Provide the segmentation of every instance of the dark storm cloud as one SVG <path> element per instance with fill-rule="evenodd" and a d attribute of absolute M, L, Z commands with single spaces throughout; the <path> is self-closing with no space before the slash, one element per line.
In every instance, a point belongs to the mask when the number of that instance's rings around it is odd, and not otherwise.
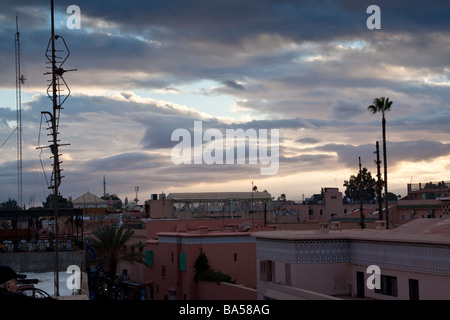
<path fill-rule="evenodd" d="M 202 131 L 210 129 L 219 129 L 225 137 L 227 129 L 236 130 L 241 129 L 245 131 L 249 129 L 253 129 L 257 131 L 261 129 L 265 129 L 269 132 L 273 129 L 283 130 L 284 129 L 299 129 L 308 125 L 306 121 L 300 118 L 290 119 L 268 120 L 255 120 L 247 122 L 227 124 L 217 119 L 202 119 L 190 117 L 170 116 L 163 117 L 159 116 L 155 116 L 150 118 L 145 122 L 146 130 L 141 142 L 144 148 L 148 149 L 167 148 L 174 147 L 180 140 L 171 141 L 171 137 L 174 130 L 179 129 L 186 129 L 190 134 L 192 141 L 194 136 L 194 121 L 202 121 Z M 178 137 L 174 137 L 176 140 Z"/>
<path fill-rule="evenodd" d="M 222 42 L 239 42 L 241 39 L 263 33 L 278 34 L 297 40 L 327 40 L 337 36 L 367 32 L 365 24 L 367 17 L 366 8 L 374 2 L 366 0 L 334 1 L 316 0 L 294 1 L 267 1 L 263 0 L 233 1 L 146 1 L 142 0 L 129 2 L 117 1 L 77 1 L 83 14 L 117 24 L 124 30 L 144 32 L 149 30 L 145 28 L 158 27 L 151 30 L 158 36 L 172 36 L 181 41 L 192 41 L 200 38 Z M 428 2 L 421 0 L 407 1 L 409 2 L 380 0 L 376 3 L 382 10 L 384 27 L 391 31 L 427 31 L 445 28 L 449 25 L 448 19 L 449 7 L 445 0 L 435 0 Z M 58 3 L 59 10 L 64 10 L 70 3 L 67 1 Z"/>
<path fill-rule="evenodd" d="M 116 155 L 104 157 L 104 158 L 86 161 L 84 165 L 88 171 L 95 172 L 101 171 L 102 172 L 117 172 L 139 170 L 143 170 L 148 169 L 154 167 L 158 164 L 158 157 L 152 156 L 147 154 L 136 152 L 131 153 L 124 153 Z"/>
<path fill-rule="evenodd" d="M 320 141 L 319 139 L 308 137 L 304 137 L 306 138 L 301 138 L 295 141 L 298 143 L 303 144 L 303 143 L 306 144 L 312 144 L 319 143 Z"/>
<path fill-rule="evenodd" d="M 400 128 L 405 129 L 409 128 L 412 130 L 424 130 L 426 131 L 432 128 L 437 131 L 450 134 L 450 128 L 448 124 L 450 123 L 450 110 L 447 108 L 441 108 L 439 109 L 435 109 L 428 113 L 422 114 L 418 114 L 402 116 L 396 118 L 396 119 L 389 121 L 389 124 L 395 129 Z"/>
<path fill-rule="evenodd" d="M 318 86 L 334 88 L 355 87 L 400 87 L 400 83 L 392 79 L 380 79 L 376 77 L 343 75 L 345 71 L 357 70 L 369 63 L 374 66 L 382 62 L 442 69 L 442 65 L 449 65 L 449 51 L 448 38 L 438 31 L 448 32 L 449 20 L 444 18 L 450 7 L 446 2 L 434 1 L 426 5 L 427 16 L 423 14 L 424 1 L 401 2 L 397 1 L 381 1 L 383 28 L 378 34 L 367 29 L 364 23 L 368 16 L 365 10 L 371 3 L 367 1 L 254 1 L 195 1 L 191 2 L 159 1 L 80 1 L 76 4 L 81 8 L 82 30 L 69 30 L 63 26 L 59 28 L 70 45 L 72 54 L 66 66 L 80 69 L 78 73 L 70 76 L 70 83 L 94 86 L 115 86 L 123 88 L 163 88 L 202 78 L 213 79 L 237 89 L 241 87 L 240 80 L 244 77 L 275 80 L 286 89 L 295 86 L 310 90 Z M 43 12 L 48 11 L 48 4 L 42 0 L 30 3 L 8 1 L 3 4 L 5 21 L 10 30 L 0 35 L 2 40 L 11 39 L 15 24 L 11 20 L 18 8 L 28 14 L 27 21 L 40 25 L 40 29 L 23 28 L 23 45 L 34 45 L 23 52 L 32 52 L 38 56 L 26 58 L 30 67 L 42 74 L 42 69 L 36 67 L 44 62 L 43 55 L 49 34 L 47 18 Z M 348 53 L 338 62 L 327 62 L 309 67 L 305 64 L 296 65 L 292 61 L 304 54 L 303 49 L 275 50 L 291 43 L 301 44 L 313 40 L 322 52 L 332 56 L 336 52 L 326 41 L 351 41 L 365 38 L 371 50 L 363 50 L 357 54 Z M 72 3 L 68 1 L 58 1 L 56 6 L 62 16 L 68 17 L 64 10 Z M 413 27 L 418 30 L 408 36 L 395 36 L 397 32 L 405 33 Z M 165 74 L 164 78 L 153 79 L 152 74 Z M 35 84 L 45 79 L 30 78 L 30 82 Z M 146 76 L 134 77 L 133 72 L 141 72 Z M 259 86 L 262 90 L 270 91 L 270 87 Z M 272 52 L 266 52 L 261 48 L 271 48 Z M 2 51 L 5 56 L 8 51 L 6 47 Z"/>
<path fill-rule="evenodd" d="M 367 136 L 372 131 L 380 133 L 380 115 L 370 117 L 367 107 L 374 97 L 389 94 L 396 103 L 388 118 L 388 128 L 408 141 L 388 142 L 388 162 L 394 166 L 402 161 L 426 161 L 449 154 L 448 143 L 420 140 L 428 132 L 448 133 L 450 99 L 448 71 L 450 67 L 450 3 L 446 0 L 423 1 L 341 0 L 270 1 L 266 0 L 226 1 L 65 1 L 56 1 L 58 33 L 64 36 L 72 53 L 65 66 L 79 70 L 64 76 L 74 93 L 65 103 L 62 118 L 63 133 L 73 145 L 67 151 L 74 160 L 65 161 L 65 174 L 75 189 L 68 194 L 81 195 L 89 185 L 100 185 L 105 170 L 111 175 L 109 179 L 114 186 L 133 191 L 134 183 L 149 186 L 188 185 L 208 180 L 209 174 L 213 174 L 217 183 L 259 175 L 259 168 L 251 166 L 174 166 L 163 152 L 177 144 L 170 139 L 172 131 L 182 127 L 192 132 L 193 120 L 202 120 L 204 129 L 280 129 L 282 144 L 297 143 L 280 147 L 280 176 L 323 169 L 341 165 L 357 168 L 359 155 L 367 166 L 373 165 L 375 144 L 368 144 Z M 35 114 L 49 109 L 49 101 L 45 94 L 47 83 L 44 54 L 50 36 L 49 1 L 4 0 L 0 4 L 0 67 L 0 87 L 14 89 L 14 51 L 15 15 L 19 13 L 24 72 L 33 91 L 44 94 L 32 101 Z M 180 93 L 180 87 L 206 79 L 218 83 L 215 89 L 200 91 L 205 97 L 226 94 L 236 98 L 235 108 L 260 120 L 231 123 L 207 117 L 194 110 L 154 100 L 136 102 L 136 89 L 148 90 L 169 88 Z M 2 163 L 2 194 L 15 188 L 15 161 Z M 366 8 L 372 4 L 380 5 L 382 29 L 371 31 L 366 28 Z M 70 30 L 65 27 L 66 9 L 72 3 L 81 8 L 81 30 Z M 1 107 L 0 112 L 2 135 L 10 133 L 6 120 L 15 121 L 15 112 Z M 116 92 L 113 98 L 91 91 L 100 89 Z M 322 144 L 304 149 L 302 144 Z M 24 121 L 33 120 L 26 112 Z M 351 140 L 350 144 L 332 143 Z M 306 129 L 306 137 L 299 135 Z"/>
<path fill-rule="evenodd" d="M 430 161 L 442 156 L 446 156 L 450 155 L 450 144 L 447 144 L 434 141 L 422 140 L 418 140 L 416 141 L 390 142 L 387 143 L 387 161 L 389 166 L 394 166 L 403 161 L 417 162 L 422 161 Z M 361 156 L 362 166 L 372 167 L 377 155 L 373 153 L 376 151 L 375 142 L 373 145 L 367 144 L 357 146 L 340 144 L 326 144 L 326 145 L 314 148 L 315 150 L 331 152 L 336 152 L 337 156 L 339 162 L 349 167 L 358 167 L 358 158 Z M 380 158 L 382 158 L 382 151 L 380 151 Z M 380 143 L 380 150 L 382 149 L 381 142 Z"/>
<path fill-rule="evenodd" d="M 334 119 L 346 119 L 354 117 L 365 112 L 364 108 L 361 107 L 361 103 L 359 102 L 351 101 L 347 101 L 339 99 L 331 107 L 331 117 Z"/>
<path fill-rule="evenodd" d="M 245 89 L 244 86 L 240 84 L 235 81 L 231 80 L 227 80 L 223 81 L 223 84 L 228 87 L 234 89 L 239 90 L 243 90 Z"/>

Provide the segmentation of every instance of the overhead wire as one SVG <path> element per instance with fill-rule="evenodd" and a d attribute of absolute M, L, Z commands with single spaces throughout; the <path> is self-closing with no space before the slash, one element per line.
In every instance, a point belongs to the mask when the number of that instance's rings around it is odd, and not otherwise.
<path fill-rule="evenodd" d="M 2 65 L 0 68 L 0 73 L 2 73 L 4 68 L 10 57 L 12 53 L 14 48 L 15 48 L 14 44 L 13 44 Z"/>
<path fill-rule="evenodd" d="M 45 167 L 42 158 L 42 154 L 43 150 L 40 148 L 39 159 L 39 165 L 36 164 L 36 160 L 35 155 L 32 155 L 30 150 L 26 147 L 25 149 L 30 160 L 29 162 L 33 173 L 32 175 L 36 192 L 40 195 L 42 201 L 45 201 L 47 197 L 48 182 L 47 175 L 45 171 Z M 41 113 L 39 128 L 37 126 L 37 118 L 34 112 L 35 111 L 35 107 L 33 103 L 33 97 L 29 95 L 32 90 L 30 89 L 29 81 L 25 82 L 27 95 L 26 102 L 30 107 L 26 109 L 29 110 L 30 118 L 30 122 L 34 130 L 33 136 L 37 138 L 37 145 L 40 146 L 41 125 L 42 119 L 42 115 Z M 26 64 L 22 61 L 21 63 L 24 74 L 27 74 L 26 69 Z M 35 146 L 34 142 L 30 143 L 25 143 L 26 145 Z M 42 169 L 42 175 L 36 173 Z M 35 138 L 32 140 L 36 141 Z M 37 168 L 40 166 L 40 169 Z"/>
<path fill-rule="evenodd" d="M 2 64 L 0 68 L 0 73 L 2 73 L 8 61 L 9 60 L 14 48 L 16 48 L 15 47 L 13 43 L 9 52 L 5 58 L 5 59 Z M 4 146 L 9 139 L 14 133 L 17 129 L 17 127 L 15 127 L 15 129 L 13 131 L 3 143 L 0 147 L 1 149 Z"/>
<path fill-rule="evenodd" d="M 17 128 L 16 126 L 12 132 L 0 147 L 0 149 L 4 146 L 9 139 L 14 133 L 17 129 Z"/>

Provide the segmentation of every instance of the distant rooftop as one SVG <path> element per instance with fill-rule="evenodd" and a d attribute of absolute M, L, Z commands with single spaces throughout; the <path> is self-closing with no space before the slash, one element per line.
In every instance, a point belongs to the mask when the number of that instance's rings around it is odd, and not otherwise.
<path fill-rule="evenodd" d="M 271 195 L 267 192 L 207 192 L 203 193 L 170 193 L 166 198 L 170 200 L 181 201 L 190 201 L 194 200 L 205 201 L 213 201 L 236 200 L 250 199 L 259 200 L 271 200 Z"/>
<path fill-rule="evenodd" d="M 440 181 L 436 182 L 429 182 L 409 184 L 407 186 L 409 192 L 419 191 L 424 190 L 443 189 L 450 189 L 450 181 Z"/>
<path fill-rule="evenodd" d="M 73 204 L 83 205 L 84 204 L 106 204 L 107 202 L 99 197 L 93 194 L 88 191 L 89 192 L 87 192 L 81 196 L 73 200 Z"/>

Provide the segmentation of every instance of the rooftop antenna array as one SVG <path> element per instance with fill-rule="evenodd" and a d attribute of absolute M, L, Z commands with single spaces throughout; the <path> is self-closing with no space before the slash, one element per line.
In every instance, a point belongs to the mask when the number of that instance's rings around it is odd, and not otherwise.
<path fill-rule="evenodd" d="M 59 187 L 62 180 L 60 164 L 63 162 L 59 160 L 59 147 L 70 144 L 60 144 L 58 137 L 59 122 L 62 105 L 70 95 L 70 90 L 62 75 L 68 71 L 74 71 L 77 69 L 64 70 L 63 65 L 69 56 L 70 52 L 64 38 L 54 33 L 54 1 L 51 0 L 51 36 L 45 54 L 48 61 L 46 62 L 52 66 L 46 67 L 52 70 L 43 74 L 46 75 L 52 75 L 51 80 L 48 80 L 49 84 L 47 90 L 47 94 L 52 101 L 53 105 L 52 112 L 44 111 L 42 112 L 46 117 L 49 133 L 46 135 L 52 138 L 48 141 L 51 145 L 37 148 L 49 148 L 52 154 L 53 162 L 53 169 L 49 189 L 53 189 L 53 206 L 55 221 L 55 296 L 59 296 L 59 264 L 58 257 L 59 245 L 58 206 Z M 57 43 L 59 49 L 55 48 Z"/>
<path fill-rule="evenodd" d="M 135 190 L 136 196 L 135 200 L 136 204 L 137 204 L 139 200 L 138 199 L 139 186 L 135 186 Z"/>

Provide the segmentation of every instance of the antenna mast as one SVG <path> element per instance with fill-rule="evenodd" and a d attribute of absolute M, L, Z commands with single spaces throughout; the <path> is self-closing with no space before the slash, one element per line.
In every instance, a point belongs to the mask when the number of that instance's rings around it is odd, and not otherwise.
<path fill-rule="evenodd" d="M 22 189 L 22 171 L 23 167 L 22 162 L 22 119 L 21 90 L 21 85 L 26 80 L 22 74 L 21 76 L 20 63 L 20 36 L 18 26 L 18 15 L 16 15 L 16 23 L 15 46 L 15 57 L 16 79 L 16 100 L 17 122 L 17 160 L 18 182 L 18 206 L 21 210 L 23 208 Z"/>
<path fill-rule="evenodd" d="M 48 147 L 52 153 L 53 163 L 53 169 L 49 189 L 53 189 L 53 206 L 55 222 L 55 296 L 59 296 L 59 260 L 58 256 L 59 248 L 58 204 L 59 188 L 62 178 L 60 164 L 63 162 L 59 160 L 59 147 L 70 144 L 60 144 L 58 137 L 59 119 L 61 107 L 70 94 L 70 90 L 62 76 L 67 71 L 74 71 L 77 69 L 64 70 L 62 66 L 69 56 L 70 52 L 63 38 L 59 35 L 55 35 L 54 30 L 54 5 L 53 0 L 51 0 L 51 37 L 48 44 L 45 56 L 48 59 L 47 63 L 51 64 L 51 67 L 46 67 L 52 70 L 43 74 L 52 76 L 51 80 L 49 80 L 50 84 L 47 89 L 47 93 L 53 104 L 52 112 L 43 111 L 42 113 L 49 117 L 48 122 L 50 133 L 46 134 L 52 138 L 47 142 L 51 143 Z M 58 50 L 55 48 L 56 40 L 61 40 L 64 47 Z M 65 58 L 61 56 L 65 54 Z"/>
<path fill-rule="evenodd" d="M 139 186 L 135 186 L 135 190 L 136 196 L 135 200 L 136 204 L 137 204 L 139 200 L 138 199 Z"/>

